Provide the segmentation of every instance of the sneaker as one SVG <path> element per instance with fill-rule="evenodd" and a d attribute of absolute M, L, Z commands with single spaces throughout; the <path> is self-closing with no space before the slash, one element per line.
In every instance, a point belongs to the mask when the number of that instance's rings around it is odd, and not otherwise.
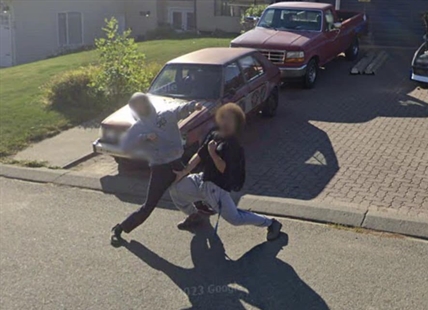
<path fill-rule="evenodd" d="M 120 244 L 123 240 L 121 234 L 123 231 L 122 226 L 121 228 L 120 224 L 118 224 L 112 228 L 111 231 L 111 244 L 114 246 L 116 246 Z"/>
<path fill-rule="evenodd" d="M 180 230 L 190 230 L 194 228 L 199 225 L 203 221 L 203 217 L 198 212 L 190 215 L 184 220 L 182 222 L 178 223 L 177 228 Z"/>
<path fill-rule="evenodd" d="M 212 216 L 212 215 L 216 214 L 216 210 L 215 212 L 211 207 L 206 204 L 202 202 L 197 202 L 194 204 L 197 210 L 201 213 L 208 216 Z"/>
<path fill-rule="evenodd" d="M 268 241 L 272 241 L 276 239 L 280 236 L 281 228 L 282 228 L 282 224 L 278 221 L 276 219 L 272 219 L 272 223 L 271 224 L 268 228 L 267 239 Z"/>

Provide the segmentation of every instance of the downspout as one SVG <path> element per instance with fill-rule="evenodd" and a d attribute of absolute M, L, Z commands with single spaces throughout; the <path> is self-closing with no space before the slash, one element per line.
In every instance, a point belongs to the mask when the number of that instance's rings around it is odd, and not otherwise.
<path fill-rule="evenodd" d="M 341 4 L 341 0 L 336 0 L 335 8 L 336 10 L 340 10 Z"/>
<path fill-rule="evenodd" d="M 197 0 L 194 0 L 194 21 L 195 33 L 198 33 L 197 18 Z"/>

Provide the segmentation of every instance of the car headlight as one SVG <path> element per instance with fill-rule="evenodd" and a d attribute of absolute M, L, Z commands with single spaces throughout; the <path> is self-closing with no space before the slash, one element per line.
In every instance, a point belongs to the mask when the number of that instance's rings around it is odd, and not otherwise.
<path fill-rule="evenodd" d="M 101 137 L 103 141 L 114 143 L 118 142 L 120 134 L 117 130 L 110 128 L 103 128 L 102 126 L 101 131 Z"/>
<path fill-rule="evenodd" d="M 303 51 L 288 51 L 286 55 L 286 62 L 303 62 L 305 57 L 305 55 Z"/>

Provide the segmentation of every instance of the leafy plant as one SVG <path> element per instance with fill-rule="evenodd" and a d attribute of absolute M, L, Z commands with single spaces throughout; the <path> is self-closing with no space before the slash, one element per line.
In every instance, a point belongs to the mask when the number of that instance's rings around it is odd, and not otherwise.
<path fill-rule="evenodd" d="M 138 46 L 134 39 L 130 37 L 132 31 L 126 30 L 122 35 L 119 31 L 118 21 L 114 18 L 105 21 L 106 25 L 103 29 L 105 36 L 104 38 L 96 39 L 95 43 L 99 56 L 99 73 L 95 75 L 91 85 L 95 90 L 104 92 L 110 99 L 119 98 L 128 94 L 146 89 L 150 82 L 151 74 L 147 73 L 145 63 L 145 55 L 138 51 Z"/>
<path fill-rule="evenodd" d="M 52 108 L 60 111 L 66 109 L 81 108 L 85 111 L 92 110 L 99 108 L 104 101 L 104 94 L 100 91 L 90 86 L 94 78 L 99 72 L 99 68 L 92 66 L 81 68 L 75 70 L 67 71 L 64 73 L 56 76 L 41 88 L 45 104 Z"/>
<path fill-rule="evenodd" d="M 251 21 L 247 20 L 247 17 L 261 17 L 262 14 L 267 7 L 269 5 L 253 5 L 248 8 L 241 17 L 241 24 L 243 31 L 247 31 L 255 27 L 256 21 Z"/>

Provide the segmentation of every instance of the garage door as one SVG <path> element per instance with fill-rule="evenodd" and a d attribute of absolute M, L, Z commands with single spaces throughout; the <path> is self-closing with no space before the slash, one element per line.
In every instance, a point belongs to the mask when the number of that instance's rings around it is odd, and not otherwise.
<path fill-rule="evenodd" d="M 428 0 L 364 0 L 369 2 L 361 2 L 361 0 L 341 0 L 342 5 L 342 9 L 350 10 L 365 11 L 369 17 L 370 21 L 370 29 L 372 36 L 373 43 L 381 45 L 406 46 L 416 46 L 421 43 L 424 32 L 424 25 L 422 19 L 422 11 L 428 11 Z M 334 3 L 336 0 L 331 0 L 326 2 Z"/>

